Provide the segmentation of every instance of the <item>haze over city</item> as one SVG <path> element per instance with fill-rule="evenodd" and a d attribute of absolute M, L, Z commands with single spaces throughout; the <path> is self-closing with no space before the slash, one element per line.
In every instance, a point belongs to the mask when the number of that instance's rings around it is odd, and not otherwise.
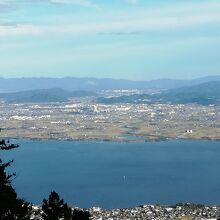
<path fill-rule="evenodd" d="M 149 80 L 161 78 L 189 79 L 211 75 L 219 75 L 220 65 L 219 61 L 220 33 L 220 2 L 216 0 L 188 0 L 182 1 L 166 0 L 113 0 L 109 1 L 93 0 L 0 0 L 0 77 L 63 77 L 68 76 L 75 77 L 120 78 L 136 80 Z"/>

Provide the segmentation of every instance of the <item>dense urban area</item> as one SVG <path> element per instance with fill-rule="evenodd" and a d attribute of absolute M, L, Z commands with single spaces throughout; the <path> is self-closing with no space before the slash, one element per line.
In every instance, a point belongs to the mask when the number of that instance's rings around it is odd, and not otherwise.
<path fill-rule="evenodd" d="M 219 219 L 220 214 L 220 210 L 218 206 L 211 207 L 203 205 L 197 205 L 188 203 L 186 204 L 179 204 L 172 206 L 150 205 L 144 205 L 133 208 L 114 209 L 108 210 L 97 207 L 93 207 L 89 209 L 78 209 L 84 211 L 89 211 L 90 215 L 91 215 L 90 219 L 93 220 L 140 220 L 144 219 L 149 220 L 165 220 L 169 219 L 176 220 L 214 220 Z M 41 212 L 41 207 L 34 206 L 34 214 L 32 219 L 36 219 L 40 220 L 42 219 L 40 214 Z"/>
<path fill-rule="evenodd" d="M 9 138 L 46 139 L 75 140 L 136 141 L 158 140 L 165 139 L 220 139 L 220 105 L 177 104 L 171 104 L 167 103 L 163 104 L 135 104 L 129 103 L 119 104 L 99 104 L 91 97 L 76 97 L 67 102 L 45 103 L 7 103 L 2 101 L 0 104 L 0 118 L 1 136 Z"/>

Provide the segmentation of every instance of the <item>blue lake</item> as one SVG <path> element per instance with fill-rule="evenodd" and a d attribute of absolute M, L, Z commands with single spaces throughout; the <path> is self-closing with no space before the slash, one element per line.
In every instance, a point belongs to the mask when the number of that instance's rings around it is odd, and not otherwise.
<path fill-rule="evenodd" d="M 163 204 L 174 204 L 180 202 L 190 202 L 210 204 L 220 204 L 220 142 L 216 141 L 186 141 L 180 140 L 153 142 L 127 143 L 106 142 L 62 141 L 43 141 L 18 140 L 12 142 L 20 144 L 20 148 L 7 152 L 0 152 L 5 161 L 9 159 L 14 159 L 13 168 L 17 173 L 17 178 L 12 182 L 19 195 L 27 200 L 36 204 L 41 203 L 43 198 L 48 197 L 50 191 L 54 190 L 58 192 L 63 199 L 73 206 L 85 207 L 98 206 L 107 208 L 122 207 L 130 207 L 142 204 L 156 203 Z"/>

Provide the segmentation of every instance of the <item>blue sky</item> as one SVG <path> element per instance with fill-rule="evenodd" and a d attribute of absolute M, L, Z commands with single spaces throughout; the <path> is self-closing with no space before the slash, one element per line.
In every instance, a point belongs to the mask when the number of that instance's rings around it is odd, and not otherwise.
<path fill-rule="evenodd" d="M 211 75 L 220 75 L 220 0 L 105 0 L 0 0 L 0 77 L 38 77 L 42 76 L 49 77 L 61 77 L 70 76 L 77 77 L 120 78 L 138 80 L 148 80 L 162 78 L 188 79 Z"/>

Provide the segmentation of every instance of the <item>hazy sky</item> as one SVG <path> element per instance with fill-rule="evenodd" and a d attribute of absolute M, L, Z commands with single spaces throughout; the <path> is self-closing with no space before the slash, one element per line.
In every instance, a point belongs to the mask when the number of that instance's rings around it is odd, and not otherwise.
<path fill-rule="evenodd" d="M 147 80 L 167 77 L 172 78 L 187 79 L 210 75 L 220 75 L 220 0 L 214 0 L 85 0 L 0 0 L 0 77 L 10 77 L 51 76 L 98 77 L 123 78 L 139 80 Z"/>

